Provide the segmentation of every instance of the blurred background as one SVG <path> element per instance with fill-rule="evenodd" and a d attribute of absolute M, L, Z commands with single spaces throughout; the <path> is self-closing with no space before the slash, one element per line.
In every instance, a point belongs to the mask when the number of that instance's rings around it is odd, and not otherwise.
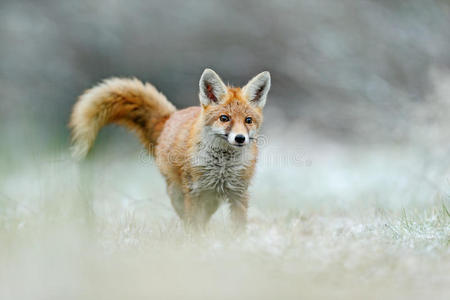
<path fill-rule="evenodd" d="M 235 85 L 243 85 L 254 75 L 264 70 L 271 71 L 273 83 L 265 113 L 266 120 L 263 131 L 272 156 L 289 150 L 305 164 L 316 166 L 322 164 L 328 175 L 337 170 L 346 171 L 359 161 L 361 165 L 355 167 L 354 177 L 382 176 L 401 169 L 400 173 L 387 180 L 391 185 L 405 173 L 419 183 L 436 190 L 436 185 L 447 186 L 450 154 L 450 5 L 448 1 L 369 1 L 304 0 L 300 1 L 155 1 L 133 0 L 127 2 L 110 0 L 66 1 L 15 1 L 2 0 L 0 6 L 0 160 L 5 174 L 34 160 L 69 152 L 70 136 L 67 125 L 72 105 L 83 91 L 105 78 L 113 76 L 133 76 L 152 83 L 179 108 L 198 104 L 198 81 L 203 68 L 210 67 L 217 71 L 226 82 Z M 115 153 L 109 161 L 128 156 L 138 161 L 140 146 L 135 138 L 122 129 L 112 127 L 102 131 L 95 147 L 103 155 Z M 370 164 L 368 159 L 376 159 L 376 169 L 366 171 L 359 169 Z M 292 171 L 310 176 L 313 169 Z M 293 165 L 288 163 L 271 167 L 275 170 Z M 345 175 L 337 175 L 332 181 L 345 181 Z M 403 163 L 402 169 L 394 164 Z"/>
<path fill-rule="evenodd" d="M 450 178 L 450 2 L 446 0 L 282 0 L 276 1 L 238 0 L 223 1 L 163 0 L 88 0 L 70 1 L 36 0 L 0 0 L 0 246 L 0 299 L 97 299 L 152 298 L 195 299 L 203 298 L 288 299 L 313 298 L 327 294 L 330 299 L 340 298 L 447 299 L 449 294 Z M 110 76 L 132 76 L 152 83 L 179 108 L 198 104 L 198 80 L 205 67 L 213 68 L 228 84 L 242 85 L 259 72 L 270 70 L 273 84 L 266 104 L 259 163 L 251 191 L 248 233 L 238 238 L 228 231 L 226 209 L 218 212 L 211 221 L 211 234 L 196 244 L 185 234 L 166 196 L 165 182 L 136 138 L 121 127 L 110 126 L 102 130 L 85 165 L 75 163 L 70 156 L 70 133 L 67 126 L 72 106 L 82 92 Z M 92 204 L 95 220 L 95 238 L 81 226 L 83 218 L 93 212 L 85 204 Z"/>
<path fill-rule="evenodd" d="M 384 162 L 386 167 L 412 153 L 416 160 L 407 163 L 423 183 L 431 180 L 424 173 L 433 168 L 432 177 L 438 176 L 441 183 L 448 179 L 450 126 L 450 3 L 445 0 L 422 1 L 416 0 L 403 1 L 361 0 L 341 1 L 325 0 L 279 1 L 157 1 L 131 0 L 126 2 L 111 0 L 53 1 L 47 0 L 15 1 L 1 0 L 0 5 L 0 163 L 9 170 L 29 162 L 28 158 L 39 158 L 67 151 L 70 139 L 67 124 L 72 105 L 83 91 L 105 78 L 113 76 L 133 76 L 152 83 L 179 108 L 198 104 L 197 89 L 199 76 L 205 67 L 212 67 L 230 84 L 243 85 L 255 74 L 264 70 L 271 71 L 273 84 L 265 114 L 266 118 L 264 130 L 269 145 L 280 145 L 277 151 L 298 148 L 308 164 L 325 161 L 329 170 L 333 168 L 326 159 L 343 155 L 354 161 L 362 154 L 381 159 L 393 148 L 397 156 Z M 127 156 L 126 148 L 140 149 L 136 139 L 121 129 L 108 129 L 102 132 L 95 148 L 107 153 L 115 151 Z M 380 173 L 390 173 L 381 167 Z"/>
<path fill-rule="evenodd" d="M 331 0 L 273 1 L 156 1 L 132 0 L 127 2 L 110 0 L 53 1 L 37 0 L 30 1 L 2 0 L 0 4 L 0 96 L 1 102 L 0 129 L 3 151 L 16 148 L 16 143 L 26 139 L 29 148 L 40 147 L 47 149 L 68 141 L 67 122 L 71 107 L 80 93 L 106 77 L 115 76 L 133 76 L 153 83 L 179 108 L 197 104 L 197 82 L 204 67 L 213 67 L 229 84 L 242 85 L 257 72 L 268 70 L 272 73 L 273 83 L 268 110 L 277 113 L 277 120 L 267 119 L 267 126 L 306 127 L 308 133 L 338 142 L 371 144 L 390 143 L 403 143 L 420 136 L 429 143 L 439 142 L 439 136 L 448 141 L 449 127 L 436 128 L 448 119 L 448 95 L 441 94 L 448 84 L 450 64 L 450 6 L 448 0 L 410 1 L 355 0 L 338 2 Z"/>

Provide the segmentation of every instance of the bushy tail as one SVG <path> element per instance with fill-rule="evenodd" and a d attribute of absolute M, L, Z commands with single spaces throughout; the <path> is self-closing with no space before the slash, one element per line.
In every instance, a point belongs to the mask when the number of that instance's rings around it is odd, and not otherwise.
<path fill-rule="evenodd" d="M 74 106 L 69 125 L 72 130 L 72 152 L 73 156 L 79 159 L 83 158 L 88 152 L 94 142 L 99 130 L 104 126 L 110 123 L 114 123 L 122 125 L 133 131 L 137 134 L 141 141 L 151 153 L 162 130 L 165 122 L 176 109 L 166 98 L 165 96 L 157 91 L 155 87 L 148 83 L 144 84 L 136 79 L 112 78 L 105 81 L 82 94 L 77 102 Z"/>

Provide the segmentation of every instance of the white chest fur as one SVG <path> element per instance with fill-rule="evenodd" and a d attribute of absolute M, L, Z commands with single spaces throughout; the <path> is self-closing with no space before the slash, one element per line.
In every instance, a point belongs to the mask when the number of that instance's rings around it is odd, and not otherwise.
<path fill-rule="evenodd" d="M 226 197 L 234 194 L 243 194 L 248 187 L 248 183 L 245 179 L 245 170 L 250 167 L 253 157 L 250 147 L 236 147 L 229 145 L 227 141 L 219 138 L 214 138 L 201 144 L 191 162 L 194 168 L 199 172 L 200 176 L 196 182 L 193 182 L 192 188 L 194 192 L 209 191 L 214 191 L 220 195 Z"/>

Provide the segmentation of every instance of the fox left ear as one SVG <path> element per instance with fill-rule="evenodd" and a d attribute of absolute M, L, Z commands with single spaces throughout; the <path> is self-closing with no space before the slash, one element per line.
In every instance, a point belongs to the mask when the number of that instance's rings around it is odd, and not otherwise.
<path fill-rule="evenodd" d="M 200 89 L 199 95 L 200 101 L 202 105 L 207 106 L 210 104 L 219 104 L 223 99 L 227 92 L 227 88 L 221 79 L 218 74 L 211 69 L 207 68 L 203 72 L 200 79 L 199 86 L 199 91 Z"/>
<path fill-rule="evenodd" d="M 271 77 L 269 71 L 265 71 L 253 77 L 242 89 L 244 95 L 252 105 L 263 108 L 266 102 L 267 95 L 270 89 L 271 83 Z"/>

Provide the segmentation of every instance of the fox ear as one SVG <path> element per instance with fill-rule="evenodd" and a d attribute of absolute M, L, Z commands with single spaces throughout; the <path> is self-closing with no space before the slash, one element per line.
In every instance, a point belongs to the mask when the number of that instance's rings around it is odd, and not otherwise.
<path fill-rule="evenodd" d="M 242 89 L 244 95 L 251 104 L 258 107 L 263 108 L 266 102 L 267 95 L 269 91 L 271 84 L 271 79 L 269 71 L 265 71 L 253 77 Z"/>
<path fill-rule="evenodd" d="M 199 88 L 200 90 L 199 95 L 200 101 L 202 105 L 206 106 L 210 104 L 219 104 L 223 99 L 223 98 L 227 92 L 227 88 L 219 76 L 211 69 L 208 68 L 203 71 L 199 83 Z"/>

